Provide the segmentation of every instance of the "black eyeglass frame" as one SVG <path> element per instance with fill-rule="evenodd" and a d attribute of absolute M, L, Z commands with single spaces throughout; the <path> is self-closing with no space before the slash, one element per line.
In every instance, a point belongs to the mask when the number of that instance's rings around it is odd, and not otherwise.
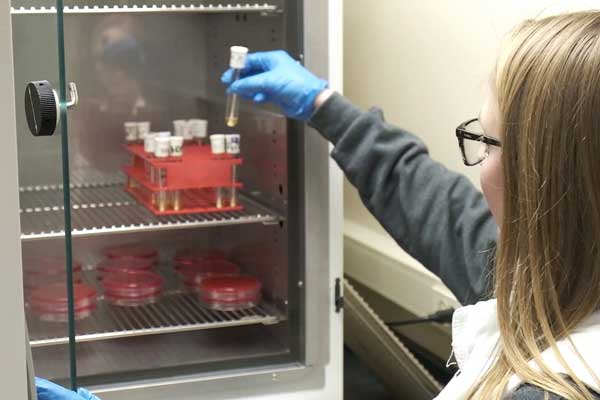
<path fill-rule="evenodd" d="M 469 140 L 478 141 L 491 146 L 501 147 L 501 142 L 497 139 L 488 136 L 483 134 L 478 134 L 467 131 L 466 126 L 474 122 L 479 121 L 479 118 L 474 118 L 460 124 L 456 129 L 456 134 L 459 144 L 463 161 L 466 166 L 472 166 L 480 164 L 489 154 L 486 146 L 485 154 L 482 158 L 477 161 L 473 163 L 469 163 L 467 160 L 465 148 L 464 143 L 464 139 Z"/>

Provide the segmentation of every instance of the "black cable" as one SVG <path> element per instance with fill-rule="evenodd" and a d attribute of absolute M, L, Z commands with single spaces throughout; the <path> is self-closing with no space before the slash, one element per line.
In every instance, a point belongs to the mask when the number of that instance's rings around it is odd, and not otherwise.
<path fill-rule="evenodd" d="M 385 322 L 390 327 L 394 327 L 410 325 L 425 323 L 433 322 L 442 323 L 450 323 L 452 320 L 453 314 L 455 310 L 454 308 L 448 308 L 450 309 L 445 309 L 432 314 L 422 318 L 407 320 L 395 321 Z"/>

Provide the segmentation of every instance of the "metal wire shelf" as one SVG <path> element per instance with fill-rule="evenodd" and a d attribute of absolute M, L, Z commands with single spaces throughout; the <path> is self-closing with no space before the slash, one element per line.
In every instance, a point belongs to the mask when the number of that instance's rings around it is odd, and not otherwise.
<path fill-rule="evenodd" d="M 266 3 L 242 4 L 210 4 L 188 4 L 170 5 L 166 4 L 134 5 L 97 5 L 65 6 L 63 9 L 64 14 L 95 14 L 118 13 L 189 13 L 189 12 L 210 14 L 232 12 L 255 12 L 268 13 L 277 12 L 278 6 Z M 32 14 L 55 14 L 57 10 L 54 6 L 26 7 L 22 6 L 20 7 L 11 7 L 11 14 L 15 15 Z"/>
<path fill-rule="evenodd" d="M 77 237 L 145 231 L 208 227 L 256 223 L 271 224 L 278 223 L 282 217 L 245 196 L 240 196 L 246 209 L 238 211 L 167 216 L 156 216 L 133 200 L 123 189 L 121 183 L 72 185 L 71 191 L 72 211 L 72 236 Z M 23 187 L 20 190 L 22 240 L 33 240 L 64 237 L 62 197 L 62 185 L 49 185 L 47 186 Z"/>
<path fill-rule="evenodd" d="M 177 292 L 171 292 L 163 297 L 158 303 L 135 307 L 122 307 L 109 305 L 100 298 L 97 308 L 92 316 L 76 323 L 76 342 L 86 342 L 128 337 L 190 331 L 256 324 L 276 324 L 285 318 L 273 307 L 264 302 L 254 308 L 237 311 L 217 311 L 204 308 L 192 294 Z M 43 322 L 32 316 L 27 316 L 30 333 L 30 346 L 39 347 L 67 344 L 66 325 L 61 323 Z"/>

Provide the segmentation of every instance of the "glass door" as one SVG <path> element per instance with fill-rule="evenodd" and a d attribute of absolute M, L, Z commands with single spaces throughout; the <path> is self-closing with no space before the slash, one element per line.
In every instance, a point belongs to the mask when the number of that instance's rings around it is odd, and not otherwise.
<path fill-rule="evenodd" d="M 229 64 L 231 46 L 244 46 L 255 52 L 284 48 L 299 58 L 300 36 L 295 2 L 212 1 L 198 0 L 183 4 L 167 0 L 144 2 L 108 0 L 93 4 L 87 0 L 51 5 L 30 4 L 14 5 L 15 54 L 18 83 L 47 79 L 61 94 L 60 121 L 54 136 L 32 137 L 25 121 L 19 128 L 19 157 L 24 256 L 42 257 L 31 276 L 48 276 L 47 259 L 61 258 L 60 279 L 66 293 L 74 289 L 63 318 L 36 314 L 30 303 L 27 310 L 37 374 L 68 384 L 94 387 L 204 373 L 213 374 L 303 362 L 304 303 L 302 145 L 299 125 L 287 120 L 278 109 L 242 101 L 237 127 L 225 125 L 226 93 L 219 76 Z M 68 114 L 68 136 L 66 108 L 78 96 L 66 83 L 77 82 L 80 101 Z M 211 145 L 210 135 L 223 139 L 224 152 Z M 237 297 L 220 297 L 223 290 L 237 293 Z M 213 275 L 227 280 L 208 285 Z M 170 145 L 159 152 L 159 143 Z"/>
<path fill-rule="evenodd" d="M 219 78 L 230 62 L 230 48 L 236 44 L 256 51 L 287 47 L 287 6 L 280 0 L 263 2 L 194 0 L 185 4 L 169 1 L 104 1 L 95 8 L 68 9 L 65 21 L 67 80 L 77 82 L 81 98 L 69 121 L 74 256 L 84 263 L 84 275 L 102 293 L 93 316 L 77 322 L 79 382 L 89 386 L 165 378 L 206 372 L 217 373 L 292 360 L 290 354 L 297 346 L 297 321 L 288 318 L 299 304 L 287 291 L 297 269 L 289 266 L 289 259 L 299 262 L 288 250 L 288 120 L 275 110 L 242 101 L 237 127 L 228 127 L 225 122 L 226 92 Z M 239 297 L 237 301 L 212 301 L 217 290 L 204 288 L 203 277 L 215 273 L 229 278 L 243 276 L 250 281 L 249 297 Z M 165 156 L 145 143 L 146 133 L 155 134 L 155 147 L 161 139 L 183 138 L 182 150 Z M 213 135 L 241 140 L 239 153 L 214 152 L 209 138 Z M 129 274 L 130 291 L 123 289 L 124 282 L 106 275 L 105 271 L 134 266 L 127 259 L 146 272 Z"/>
<path fill-rule="evenodd" d="M 36 374 L 72 388 L 77 388 L 77 370 L 75 352 L 75 319 L 91 309 L 95 300 L 94 291 L 82 285 L 80 278 L 80 266 L 72 260 L 68 148 L 68 120 L 66 111 L 72 104 L 67 92 L 64 46 L 62 0 L 45 4 L 24 0 L 16 0 L 11 3 L 17 120 L 17 131 L 22 239 L 23 280 L 25 299 L 25 311 Z M 87 303 L 84 307 L 73 299 L 86 295 Z"/>

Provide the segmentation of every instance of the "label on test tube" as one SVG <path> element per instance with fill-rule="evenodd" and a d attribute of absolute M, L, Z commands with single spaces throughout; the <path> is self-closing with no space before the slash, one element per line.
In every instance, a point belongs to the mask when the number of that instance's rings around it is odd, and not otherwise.
<path fill-rule="evenodd" d="M 216 134 L 210 136 L 211 146 L 211 150 L 213 154 L 224 154 L 225 152 L 225 135 L 223 134 Z"/>
<path fill-rule="evenodd" d="M 234 69 L 242 69 L 245 67 L 246 59 L 248 52 L 248 48 L 243 46 L 232 46 L 230 49 L 231 53 L 230 60 L 230 67 Z"/>
<path fill-rule="evenodd" d="M 240 135 L 238 134 L 227 134 L 226 136 L 225 134 L 226 149 L 226 153 L 229 154 L 234 155 L 238 155 L 240 152 Z"/>
<path fill-rule="evenodd" d="M 173 136 L 169 138 L 170 140 L 170 155 L 174 157 L 180 157 L 183 155 L 183 151 L 182 151 L 184 139 L 182 136 Z"/>

